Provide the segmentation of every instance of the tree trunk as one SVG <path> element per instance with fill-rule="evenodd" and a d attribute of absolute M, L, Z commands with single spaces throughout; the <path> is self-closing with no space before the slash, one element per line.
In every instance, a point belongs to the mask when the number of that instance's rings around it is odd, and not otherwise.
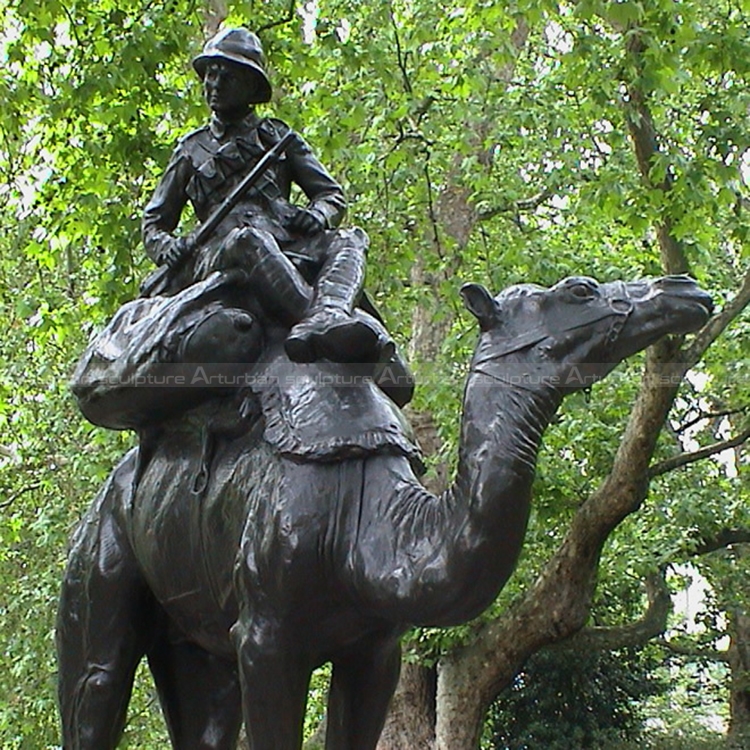
<path fill-rule="evenodd" d="M 727 654 L 727 660 L 731 671 L 730 688 L 730 721 L 728 733 L 728 744 L 730 748 L 750 748 L 750 615 L 745 607 L 738 603 L 735 609 L 729 613 L 728 629 L 730 634 L 730 643 Z M 750 550 L 750 545 L 742 543 L 733 546 L 734 556 L 738 563 L 744 562 Z M 740 602 L 747 600 L 749 586 L 742 586 L 742 591 L 737 592 Z"/>
<path fill-rule="evenodd" d="M 728 734 L 728 743 L 730 747 L 739 749 L 750 747 L 750 616 L 744 613 L 735 613 L 731 618 L 731 638 L 728 653 L 728 661 L 731 671 L 730 694 L 730 722 Z"/>
<path fill-rule="evenodd" d="M 228 12 L 227 5 L 225 0 L 207 0 L 204 10 L 204 32 L 207 39 L 213 36 L 218 32 L 221 25 L 226 18 Z"/>
<path fill-rule="evenodd" d="M 377 750 L 433 750 L 435 737 L 436 683 L 436 674 L 435 669 L 405 662 L 402 666 L 401 678 L 391 706 L 389 720 L 383 731 Z"/>

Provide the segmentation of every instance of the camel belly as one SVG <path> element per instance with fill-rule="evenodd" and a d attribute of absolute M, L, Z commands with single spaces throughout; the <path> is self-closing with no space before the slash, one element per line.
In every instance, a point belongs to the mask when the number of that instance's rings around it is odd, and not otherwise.
<path fill-rule="evenodd" d="M 132 545 L 140 567 L 152 592 L 179 629 L 192 640 L 214 653 L 229 654 L 232 650 L 228 631 L 237 619 L 237 603 L 232 586 L 232 574 L 244 520 L 232 511 L 231 497 L 222 496 L 214 479 L 204 493 L 194 493 L 193 485 L 199 465 L 196 446 L 179 443 L 179 450 L 170 444 L 160 445 L 152 457 L 139 484 L 132 510 Z"/>
<path fill-rule="evenodd" d="M 320 463 L 285 459 L 264 443 L 249 445 L 241 440 L 226 442 L 218 446 L 211 465 L 210 481 L 205 494 L 195 494 L 190 490 L 197 471 L 197 445 L 177 448 L 166 441 L 159 445 L 139 485 L 133 509 L 133 548 L 152 591 L 181 630 L 190 638 L 215 653 L 232 651 L 228 632 L 240 614 L 252 620 L 274 622 L 302 636 L 312 651 L 346 647 L 367 631 L 380 630 L 393 613 L 382 607 L 391 596 L 401 601 L 405 597 L 403 573 L 413 561 L 393 548 L 396 537 L 385 522 L 395 486 L 412 476 L 408 462 L 402 457 L 379 456 Z"/>

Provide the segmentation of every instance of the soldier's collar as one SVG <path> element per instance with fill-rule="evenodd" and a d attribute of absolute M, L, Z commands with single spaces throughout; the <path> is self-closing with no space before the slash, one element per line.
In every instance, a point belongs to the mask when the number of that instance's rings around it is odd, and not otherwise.
<path fill-rule="evenodd" d="M 236 123 L 227 123 L 216 113 L 212 113 L 211 119 L 209 123 L 209 128 L 212 134 L 218 139 L 223 138 L 230 129 L 239 133 L 246 132 L 257 127 L 261 120 L 255 112 L 250 112 L 244 119 Z"/>

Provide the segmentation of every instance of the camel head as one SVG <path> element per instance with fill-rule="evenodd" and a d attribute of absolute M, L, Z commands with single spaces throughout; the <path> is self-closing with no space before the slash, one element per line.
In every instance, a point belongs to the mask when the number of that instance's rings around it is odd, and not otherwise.
<path fill-rule="evenodd" d="M 609 373 L 620 361 L 652 344 L 666 334 L 681 334 L 696 330 L 707 322 L 713 308 L 712 299 L 688 276 L 668 276 L 651 280 L 600 283 L 589 277 L 570 277 L 549 288 L 526 284 L 510 287 L 494 298 L 482 285 L 466 284 L 461 291 L 465 305 L 479 321 L 481 332 L 479 344 L 474 356 L 472 371 L 496 380 L 530 388 L 540 382 L 555 386 L 563 393 L 586 388 Z"/>

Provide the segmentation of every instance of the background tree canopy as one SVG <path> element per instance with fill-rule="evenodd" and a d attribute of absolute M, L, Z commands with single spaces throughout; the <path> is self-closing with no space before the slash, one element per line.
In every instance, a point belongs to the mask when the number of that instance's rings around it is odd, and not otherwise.
<path fill-rule="evenodd" d="M 223 19 L 261 32 L 275 88 L 269 110 L 303 133 L 351 197 L 350 220 L 372 236 L 367 284 L 406 349 L 421 385 L 410 413 L 431 458 L 430 482 L 439 487 L 452 470 L 463 364 L 475 336 L 456 289 L 462 281 L 480 281 L 495 290 L 521 280 L 548 284 L 574 272 L 603 280 L 688 271 L 713 293 L 721 310 L 707 330 L 688 342 L 669 342 L 570 401 L 546 438 L 526 551 L 514 579 L 480 621 L 450 631 L 416 631 L 407 643 L 409 663 L 382 747 L 460 750 L 477 744 L 487 708 L 507 685 L 515 703 L 496 704 L 485 746 L 549 747 L 557 711 L 528 710 L 529 725 L 498 726 L 498 718 L 522 704 L 528 677 L 549 664 L 540 655 L 513 681 L 530 655 L 566 638 L 555 664 L 600 651 L 603 657 L 589 662 L 591 681 L 548 681 L 580 703 L 622 689 L 621 664 L 638 664 L 637 702 L 658 682 L 663 702 L 622 719 L 621 741 L 676 734 L 692 714 L 690 695 L 719 695 L 740 743 L 750 719 L 747 304 L 750 3 L 745 0 L 314 0 L 204 3 L 201 0 L 0 0 L 0 746 L 27 749 L 57 744 L 53 624 L 67 536 L 118 456 L 134 438 L 93 428 L 77 413 L 66 380 L 90 333 L 131 297 L 150 268 L 139 245 L 140 214 L 177 138 L 206 118 L 199 83 L 189 64 L 211 29 Z M 683 588 L 686 576 L 710 583 L 699 632 L 670 630 L 668 587 Z M 127 732 L 129 747 L 162 747 L 166 741 L 147 679 L 140 682 Z"/>

